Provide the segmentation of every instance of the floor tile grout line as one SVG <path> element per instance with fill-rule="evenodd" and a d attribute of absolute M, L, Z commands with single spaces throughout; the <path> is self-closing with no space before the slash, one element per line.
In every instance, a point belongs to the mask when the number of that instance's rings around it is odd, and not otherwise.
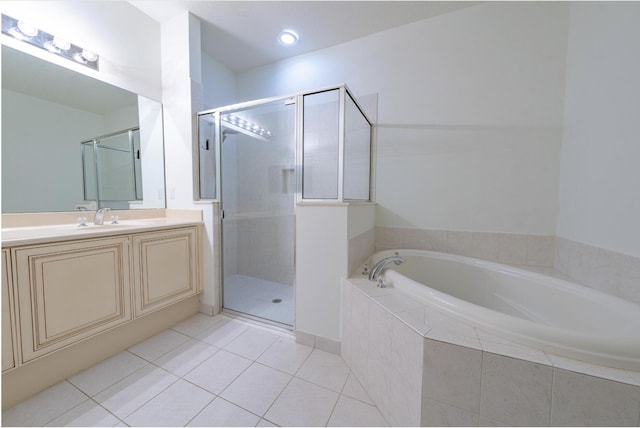
<path fill-rule="evenodd" d="M 91 397 L 86 393 L 79 388 L 68 380 L 69 379 L 63 379 L 65 380 L 63 381 L 68 383 L 82 394 L 87 397 L 87 400 L 83 400 L 83 401 L 70 408 L 68 408 L 64 411 L 41 425 L 41 426 L 45 426 L 50 423 L 79 406 L 83 404 L 87 401 L 91 400 Z"/>
<path fill-rule="evenodd" d="M 272 402 L 264 413 L 263 415 L 260 415 L 261 419 L 264 419 L 267 414 L 272 407 L 293 380 L 294 379 L 298 377 L 294 374 L 293 375 L 271 367 L 255 360 L 252 365 L 255 364 L 259 364 L 265 367 L 272 369 L 290 376 L 290 378 L 286 385 L 285 385 Z M 308 359 L 311 354 L 312 354 L 313 350 L 307 355 L 307 356 L 303 362 L 300 366 L 296 371 L 296 373 L 297 373 Z M 229 387 L 233 382 L 231 382 L 225 389 Z M 277 340 L 273 343 L 275 344 L 279 340 Z M 249 366 L 245 371 L 249 369 L 248 368 L 252 366 Z M 262 353 L 264 354 L 267 350 L 266 350 Z M 273 423 L 273 422 L 270 420 L 268 421 Z M 269 346 L 273 346 L 273 344 Z M 220 392 L 222 393 L 224 390 Z"/>
<path fill-rule="evenodd" d="M 264 418 L 278 400 L 282 394 L 295 378 L 295 376 L 291 376 L 291 377 L 287 383 L 281 390 L 277 395 L 275 398 L 261 417 Z M 276 424 L 276 425 L 281 426 L 281 425 Z"/>
<path fill-rule="evenodd" d="M 126 418 L 130 417 L 132 415 L 143 407 L 162 393 L 179 381 L 180 378 L 177 377 L 176 379 L 165 387 L 152 397 L 147 400 L 139 406 L 137 407 L 126 415 L 122 420 L 129 425 L 126 421 Z"/>
<path fill-rule="evenodd" d="M 155 360 L 151 361 L 128 349 L 124 350 L 145 363 L 131 373 L 99 391 L 93 395 L 96 396 L 107 389 L 132 376 L 148 366 L 160 369 L 170 375 L 176 377 L 173 381 L 137 407 L 122 418 L 119 417 L 96 401 L 93 397 L 83 391 L 67 379 L 65 380 L 78 390 L 90 400 L 105 410 L 119 421 L 126 424 L 126 419 L 177 382 L 181 379 L 212 395 L 212 399 L 195 415 L 190 419 L 188 423 L 194 419 L 205 408 L 218 398 L 220 398 L 258 417 L 259 419 L 258 423 L 263 420 L 273 423 L 272 421 L 265 417 L 278 399 L 295 378 L 337 394 L 337 399 L 333 406 L 327 422 L 328 423 L 333 415 L 338 402 L 342 396 L 351 398 L 370 406 L 371 404 L 343 393 L 349 378 L 353 373 L 350 368 L 339 391 L 336 391 L 331 388 L 303 378 L 299 376 L 302 369 L 309 360 L 317 348 L 315 347 L 309 347 L 310 351 L 298 365 L 293 373 L 285 371 L 258 360 L 278 343 L 282 340 L 295 342 L 295 338 L 275 332 L 270 332 L 268 328 L 261 328 L 252 324 L 242 323 L 246 325 L 247 329 L 242 332 L 223 347 L 213 345 L 187 333 L 169 328 L 166 331 L 170 330 L 187 338 L 177 345 L 158 356 Z M 254 364 L 256 363 L 262 366 L 276 371 L 290 377 L 287 383 L 279 393 L 265 412 L 264 415 L 259 415 L 232 402 L 221 397 L 221 394 Z M 194 370 L 219 353 L 220 350 L 224 350 L 229 353 L 251 362 L 252 363 L 235 377 L 217 394 L 216 394 L 184 378 Z M 215 352 L 184 374 L 176 374 L 161 366 L 157 363 L 162 357 L 184 345 L 190 339 L 203 343 L 210 347 L 215 348 Z M 274 336 L 274 340 L 255 358 L 249 358 L 245 355 L 238 354 L 225 348 L 247 332 L 250 329 L 266 333 Z M 215 322 L 201 331 L 198 335 L 205 331 L 215 328 L 220 322 Z M 77 406 L 71 408 L 46 423 L 49 423 L 56 418 L 65 414 Z M 338 355 L 345 364 L 344 360 Z M 371 407 L 378 408 L 375 405 Z M 364 388 L 360 385 L 365 392 Z"/>
<path fill-rule="evenodd" d="M 114 414 L 119 420 L 128 425 L 130 425 L 124 420 L 144 406 L 163 392 L 178 381 L 180 377 L 169 371 L 164 368 L 157 365 L 152 362 L 148 362 L 148 364 L 146 364 L 140 368 L 106 388 L 95 394 L 94 397 L 105 391 L 109 388 L 126 379 L 132 376 L 144 368 L 148 366 L 152 366 L 165 372 L 170 375 L 175 377 L 176 379 L 163 388 L 150 398 L 131 411 L 125 416 L 121 418 Z M 107 409 L 100 403 L 95 400 L 101 407 L 113 414 L 112 412 Z"/>
<path fill-rule="evenodd" d="M 186 427 L 210 405 L 217 399 L 220 398 L 216 395 L 211 393 L 214 397 L 205 405 L 192 417 L 182 426 Z M 210 392 L 205 390 L 205 391 L 210 393 Z"/>
<path fill-rule="evenodd" d="M 110 414 L 114 416 L 116 419 L 122 423 L 127 425 L 128 426 L 124 420 L 116 415 L 108 409 L 95 400 L 96 399 L 91 398 L 91 400 L 99 406 Z"/>
<path fill-rule="evenodd" d="M 172 331 L 188 338 L 181 342 L 176 346 L 175 346 L 158 356 L 157 356 L 156 360 L 160 359 L 160 358 L 176 349 L 185 343 L 190 339 L 190 336 L 182 333 L 176 332 L 170 328 L 166 328 L 168 329 L 163 330 L 152 336 L 138 343 L 137 343 L 126 349 L 126 351 L 148 362 L 153 363 L 155 360 L 151 361 L 144 357 L 138 354 L 130 349 L 160 334 L 164 333 L 168 331 Z"/>

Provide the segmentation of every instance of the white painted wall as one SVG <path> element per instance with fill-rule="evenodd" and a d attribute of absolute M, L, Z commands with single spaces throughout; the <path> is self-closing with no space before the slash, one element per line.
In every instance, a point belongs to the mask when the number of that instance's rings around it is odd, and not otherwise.
<path fill-rule="evenodd" d="M 335 341 L 340 341 L 340 279 L 348 276 L 348 206 L 312 206 L 298 205 L 296 211 L 296 330 Z"/>
<path fill-rule="evenodd" d="M 162 67 L 165 152 L 166 164 L 165 168 L 168 197 L 167 208 L 187 209 L 191 207 L 194 199 L 194 137 L 198 134 L 193 114 L 202 108 L 202 100 L 200 78 L 201 74 L 200 49 L 200 22 L 192 15 L 184 13 L 162 24 Z"/>
<path fill-rule="evenodd" d="M 203 99 L 203 111 L 236 103 L 236 77 L 234 73 L 218 61 L 207 54 L 203 52 L 201 57 L 202 71 Z"/>
<path fill-rule="evenodd" d="M 571 4 L 571 13 L 564 122 L 565 131 L 562 147 L 557 236 L 634 256 L 640 257 L 640 146 L 640 51 L 638 44 L 640 37 L 640 2 L 576 2 Z"/>
<path fill-rule="evenodd" d="M 557 209 L 557 185 L 562 122 L 568 10 L 568 3 L 490 2 L 382 32 L 333 47 L 252 70 L 238 76 L 238 97 L 240 101 L 301 91 L 346 81 L 355 95 L 378 93 L 377 165 L 376 174 L 377 225 L 384 226 L 542 234 L 554 234 Z"/>
<path fill-rule="evenodd" d="M 218 221 L 216 207 L 208 203 L 194 203 L 195 189 L 195 171 L 197 159 L 195 144 L 197 133 L 195 113 L 203 109 L 200 25 L 200 21 L 194 16 L 188 13 L 184 13 L 162 24 L 161 31 L 162 70 L 165 150 L 165 166 L 167 197 L 167 208 L 184 209 L 202 209 L 205 227 L 203 237 L 203 267 L 204 293 L 201 297 L 201 302 L 209 307 L 205 311 L 214 312 L 219 302 L 219 291 L 216 278 L 219 272 L 215 257 L 218 240 L 216 233 Z"/>

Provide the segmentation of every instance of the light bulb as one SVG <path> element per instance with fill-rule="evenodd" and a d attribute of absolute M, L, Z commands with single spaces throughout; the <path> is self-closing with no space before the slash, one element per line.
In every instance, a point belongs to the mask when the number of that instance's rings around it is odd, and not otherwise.
<path fill-rule="evenodd" d="M 278 39 L 280 43 L 286 46 L 291 46 L 295 44 L 298 40 L 299 38 L 297 34 L 293 31 L 291 30 L 284 30 L 279 34 Z"/>
<path fill-rule="evenodd" d="M 39 30 L 35 27 L 23 21 L 19 21 L 17 26 L 18 26 L 19 31 L 24 35 L 29 37 L 33 37 L 37 35 Z"/>
<path fill-rule="evenodd" d="M 71 45 L 69 42 L 59 37 L 55 36 L 53 39 L 53 45 L 59 49 L 63 51 L 66 51 L 70 49 Z"/>
<path fill-rule="evenodd" d="M 81 54 L 84 59 L 90 62 L 93 62 L 97 60 L 98 56 L 98 55 L 92 52 L 85 49 L 83 49 L 82 54 Z"/>

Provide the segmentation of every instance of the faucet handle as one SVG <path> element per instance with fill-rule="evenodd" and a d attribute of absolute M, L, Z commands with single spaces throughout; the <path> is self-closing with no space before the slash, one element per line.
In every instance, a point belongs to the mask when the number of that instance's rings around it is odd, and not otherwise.
<path fill-rule="evenodd" d="M 385 288 L 389 286 L 391 284 L 387 281 L 386 281 L 383 275 L 379 275 L 377 280 L 377 284 L 376 284 L 378 288 Z"/>

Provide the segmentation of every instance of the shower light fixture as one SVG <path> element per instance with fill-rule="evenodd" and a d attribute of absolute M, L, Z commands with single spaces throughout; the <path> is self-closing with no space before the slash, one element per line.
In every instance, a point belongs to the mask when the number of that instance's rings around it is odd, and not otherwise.
<path fill-rule="evenodd" d="M 40 30 L 24 21 L 20 21 L 3 14 L 2 15 L 2 33 L 32 45 L 46 50 L 57 55 L 74 61 L 95 70 L 99 70 L 99 59 L 98 55 L 71 43 L 63 39 Z"/>
<path fill-rule="evenodd" d="M 282 44 L 286 46 L 291 46 L 297 43 L 299 37 L 295 31 L 287 29 L 281 32 L 278 37 L 278 41 Z"/>
<path fill-rule="evenodd" d="M 271 137 L 272 135 L 270 131 L 256 124 L 241 118 L 235 115 L 231 114 L 226 114 L 221 117 L 221 121 L 225 122 L 225 126 L 252 136 L 261 137 L 264 139 Z"/>

